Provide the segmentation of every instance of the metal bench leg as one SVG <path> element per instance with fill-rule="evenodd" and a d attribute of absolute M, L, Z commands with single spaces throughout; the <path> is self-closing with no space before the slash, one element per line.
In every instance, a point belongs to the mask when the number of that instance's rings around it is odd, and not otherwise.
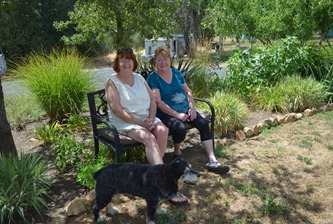
<path fill-rule="evenodd" d="M 94 137 L 94 141 L 95 155 L 96 159 L 97 158 L 99 153 L 99 141 L 95 138 Z"/>

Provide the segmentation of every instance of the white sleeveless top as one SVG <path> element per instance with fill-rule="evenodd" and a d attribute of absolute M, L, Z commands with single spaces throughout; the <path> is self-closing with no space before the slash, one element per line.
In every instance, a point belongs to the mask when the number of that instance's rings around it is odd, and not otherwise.
<path fill-rule="evenodd" d="M 134 85 L 132 86 L 122 83 L 118 78 L 116 74 L 112 74 L 110 78 L 115 85 L 119 93 L 120 102 L 122 109 L 132 116 L 138 119 L 143 120 L 149 117 L 150 99 L 148 91 L 147 91 L 144 78 L 139 74 L 133 72 L 134 78 Z M 114 115 L 109 105 L 108 104 L 108 109 L 109 121 L 112 122 L 120 133 L 123 133 L 132 129 L 145 129 L 142 126 L 130 123 L 127 122 Z M 155 118 L 155 123 L 160 122 L 161 119 Z"/>

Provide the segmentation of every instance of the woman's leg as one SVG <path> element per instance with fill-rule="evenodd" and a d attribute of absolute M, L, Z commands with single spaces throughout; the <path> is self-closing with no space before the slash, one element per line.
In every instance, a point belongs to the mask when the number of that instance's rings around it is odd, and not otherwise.
<path fill-rule="evenodd" d="M 156 122 L 156 126 L 155 128 L 152 132 L 156 139 L 157 144 L 159 149 L 160 157 L 163 158 L 167 146 L 167 142 L 169 130 L 162 122 L 158 122 L 157 124 Z"/>
<path fill-rule="evenodd" d="M 212 140 L 208 140 L 202 141 L 202 143 L 206 151 L 208 158 L 208 162 L 217 162 L 217 160 L 214 153 L 213 144 L 213 140 L 211 139 Z"/>
<path fill-rule="evenodd" d="M 197 128 L 199 130 L 200 136 L 201 141 L 206 151 L 206 153 L 208 157 L 209 162 L 215 162 L 217 161 L 214 153 L 213 143 L 213 139 L 210 132 L 209 125 L 206 119 L 204 119 L 197 111 L 197 116 L 195 120 L 187 122 Z"/>
<path fill-rule="evenodd" d="M 218 162 L 215 155 L 213 145 L 213 136 L 211 136 L 211 132 L 210 131 L 208 122 L 198 113 L 197 112 L 197 117 L 195 120 L 188 122 L 191 124 L 199 130 L 200 134 L 201 141 L 206 151 L 208 158 L 208 163 L 206 164 L 206 168 L 210 171 L 222 174 L 229 172 L 230 168 L 230 167 L 224 165 Z"/>
<path fill-rule="evenodd" d="M 172 133 L 172 138 L 174 142 L 174 154 L 179 155 L 181 155 L 181 142 L 183 142 L 186 136 L 187 129 L 183 121 L 174 117 L 168 115 L 164 115 L 160 117 L 160 118 L 165 125 L 169 128 L 170 133 Z"/>
<path fill-rule="evenodd" d="M 134 140 L 144 144 L 145 146 L 146 156 L 149 163 L 149 164 L 154 165 L 159 164 L 163 164 L 163 162 L 159 147 L 156 140 L 155 136 L 150 132 L 146 129 L 133 129 L 129 131 L 126 134 Z"/>

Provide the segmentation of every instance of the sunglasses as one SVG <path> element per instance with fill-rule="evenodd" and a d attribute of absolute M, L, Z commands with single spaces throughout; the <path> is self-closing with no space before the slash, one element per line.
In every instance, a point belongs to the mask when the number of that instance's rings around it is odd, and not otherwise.
<path fill-rule="evenodd" d="M 130 48 L 121 48 L 123 49 L 119 49 L 117 52 L 117 54 L 129 53 L 133 53 L 133 50 Z"/>

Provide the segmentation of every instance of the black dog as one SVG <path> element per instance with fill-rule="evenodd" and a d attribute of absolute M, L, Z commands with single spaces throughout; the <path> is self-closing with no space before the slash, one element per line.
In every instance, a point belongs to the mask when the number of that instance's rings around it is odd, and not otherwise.
<path fill-rule="evenodd" d="M 181 159 L 177 159 L 168 164 L 155 165 L 153 166 L 146 164 L 114 164 L 101 169 L 94 174 L 94 178 L 96 181 L 95 191 L 96 189 L 96 203 L 93 208 L 96 222 L 104 222 L 104 217 L 99 216 L 99 211 L 107 206 L 107 213 L 113 215 L 117 210 L 111 206 L 111 202 L 114 195 L 122 193 L 126 193 L 146 199 L 147 209 L 147 223 L 154 224 L 154 219 L 156 212 L 161 212 L 159 205 L 161 201 L 177 194 L 178 188 L 178 180 L 179 180 L 187 184 L 196 184 L 201 174 L 191 168 L 188 163 Z"/>

